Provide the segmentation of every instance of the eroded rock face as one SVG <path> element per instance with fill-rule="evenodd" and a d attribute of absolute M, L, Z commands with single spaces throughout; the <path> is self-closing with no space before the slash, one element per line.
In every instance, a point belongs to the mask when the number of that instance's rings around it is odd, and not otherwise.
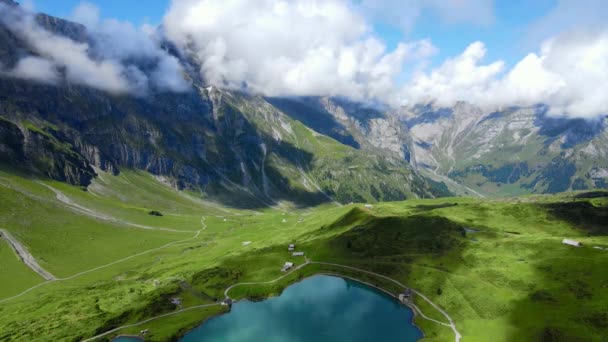
<path fill-rule="evenodd" d="M 96 175 L 94 170 L 85 158 L 72 149 L 68 142 L 62 141 L 47 133 L 30 127 L 23 128 L 7 120 L 0 120 L 0 160 L 17 166 L 42 173 L 48 177 L 78 185 L 87 186 Z"/>
<path fill-rule="evenodd" d="M 415 167 L 415 158 L 412 158 L 412 141 L 406 125 L 402 122 L 394 115 L 383 110 L 369 107 L 349 101 L 326 98 L 321 98 L 319 102 L 327 112 L 333 115 L 335 119 L 349 129 L 356 138 L 361 146 L 366 146 L 375 148 L 388 153 L 394 157 L 403 159 L 411 163 Z"/>
<path fill-rule="evenodd" d="M 285 114 L 285 109 L 263 97 L 217 88 L 202 81 L 195 60 L 176 55 L 186 70 L 186 78 L 191 81 L 191 89 L 183 93 L 160 92 L 152 89 L 147 96 L 113 95 L 97 90 L 72 84 L 64 80 L 55 86 L 0 76 L 0 120 L 2 120 L 0 150 L 1 160 L 59 180 L 87 186 L 95 176 L 94 168 L 115 174 L 126 168 L 147 171 L 177 188 L 203 191 L 232 205 L 266 205 L 286 200 L 304 204 L 314 204 L 334 198 L 347 202 L 354 201 L 392 200 L 433 196 L 430 187 L 405 160 L 410 159 L 404 127 L 379 111 L 357 104 L 330 99 L 302 98 L 299 103 L 306 105 L 302 117 L 295 118 Z M 36 54 L 18 34 L 0 25 L 0 63 L 10 69 L 22 56 Z M 86 42 L 94 52 L 94 41 L 88 35 L 84 26 L 44 15 L 35 18 L 45 29 L 78 42 Z M 320 115 L 308 121 L 311 107 Z"/>
<path fill-rule="evenodd" d="M 489 191 L 499 191 L 502 185 L 513 184 L 519 193 L 540 192 L 553 192 L 591 188 L 603 183 L 590 175 L 592 168 L 607 168 L 608 139 L 607 118 L 591 121 L 550 117 L 545 106 L 519 108 L 515 107 L 493 111 L 484 111 L 470 104 L 461 103 L 451 108 L 435 108 L 431 106 L 420 106 L 401 114 L 402 120 L 408 123 L 414 139 L 415 155 L 419 164 L 445 175 L 449 175 L 471 187 L 485 189 Z"/>

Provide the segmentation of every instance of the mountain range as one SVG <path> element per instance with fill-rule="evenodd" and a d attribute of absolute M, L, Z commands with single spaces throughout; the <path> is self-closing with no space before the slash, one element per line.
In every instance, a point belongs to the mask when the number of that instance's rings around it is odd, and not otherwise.
<path fill-rule="evenodd" d="M 547 115 L 547 107 L 542 105 L 523 108 L 515 107 L 492 112 L 486 111 L 467 103 L 459 103 L 451 108 L 436 108 L 431 105 L 419 106 L 399 113 L 402 121 L 407 123 L 414 140 L 413 148 L 419 166 L 433 173 L 447 176 L 477 192 L 491 196 L 509 196 L 530 193 L 550 193 L 606 187 L 608 178 L 608 118 L 604 117 L 593 120 L 560 118 Z"/>
<path fill-rule="evenodd" d="M 431 104 L 395 109 L 333 97 L 269 97 L 206 83 L 195 70 L 201 68 L 195 57 L 180 54 L 169 42 L 163 42 L 164 49 L 180 61 L 190 86 L 186 92 L 169 92 L 154 88 L 144 95 L 114 94 L 64 80 L 53 85 L 7 76 L 0 77 L 0 159 L 5 165 L 87 188 L 99 169 L 117 174 L 124 168 L 146 170 L 176 188 L 198 192 L 226 204 L 239 207 L 267 206 L 286 201 L 299 205 L 310 205 L 328 201 L 349 202 L 370 202 L 446 196 L 454 194 L 477 194 L 481 196 L 502 196 L 606 187 L 608 176 L 608 141 L 607 120 L 560 119 L 548 116 L 546 107 L 510 108 L 490 113 L 468 103 L 460 103 L 450 108 L 440 108 Z M 8 69 L 14 67 L 23 55 L 36 56 L 37 52 L 8 25 L 0 25 L 0 64 Z M 85 26 L 39 13 L 34 20 L 45 30 L 77 42 L 91 42 L 91 55 L 95 55 L 94 46 Z M 159 62 L 152 59 L 134 61 L 143 71 Z M 11 1 L 3 0 L 10 6 L 18 6 Z"/>

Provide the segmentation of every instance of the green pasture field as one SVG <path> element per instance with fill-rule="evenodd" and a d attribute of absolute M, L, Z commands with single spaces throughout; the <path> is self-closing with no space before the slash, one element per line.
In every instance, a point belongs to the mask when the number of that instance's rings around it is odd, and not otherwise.
<path fill-rule="evenodd" d="M 608 204 L 604 198 L 578 198 L 571 194 L 486 200 L 467 198 L 447 198 L 374 204 L 370 209 L 361 204 L 341 206 L 329 204 L 313 208 L 297 208 L 288 203 L 256 211 L 225 208 L 193 193 L 180 192 L 151 176 L 137 171 L 126 171 L 117 176 L 102 173 L 87 190 L 43 179 L 32 179 L 4 168 L 0 173 L 0 227 L 9 231 L 27 247 L 40 265 L 61 279 L 24 292 L 44 280 L 23 265 L 5 242 L 1 240 L 0 341 L 76 341 L 165 314 L 176 313 L 107 335 L 103 339 L 150 329 L 149 341 L 162 341 L 173 338 L 226 308 L 219 305 L 182 311 L 177 310 L 215 303 L 223 299 L 225 289 L 236 283 L 269 281 L 285 275 L 279 270 L 286 260 L 301 265 L 307 260 L 289 255 L 287 245 L 292 242 L 312 261 L 347 265 L 385 275 L 425 294 L 452 317 L 464 341 L 597 340 L 608 334 L 608 250 L 592 248 L 608 246 L 606 227 Z M 260 300 L 279 293 L 287 286 L 312 274 L 327 273 L 357 278 L 396 294 L 402 290 L 392 283 L 372 275 L 329 265 L 310 264 L 271 284 L 237 286 L 230 291 L 231 298 Z M 422 328 L 428 341 L 454 341 L 452 329 L 416 316 L 416 324 Z M 430 318 L 445 322 L 443 315 L 418 297 L 414 303 Z M 101 219 L 58 200 L 49 186 L 59 191 L 74 204 L 115 220 Z M 564 246 L 561 242 L 565 237 L 583 242 L 582 248 Z M 179 309 L 169 301 L 176 296 L 183 300 Z M 149 215 L 152 210 L 160 212 L 162 216 Z"/>

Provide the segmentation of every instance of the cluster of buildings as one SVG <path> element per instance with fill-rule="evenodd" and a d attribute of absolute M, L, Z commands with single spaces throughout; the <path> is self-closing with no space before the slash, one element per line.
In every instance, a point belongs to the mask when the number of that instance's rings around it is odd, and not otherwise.
<path fill-rule="evenodd" d="M 306 254 L 303 252 L 299 252 L 295 251 L 295 244 L 289 244 L 288 247 L 288 252 L 292 252 L 292 256 L 303 256 Z"/>
<path fill-rule="evenodd" d="M 295 251 L 296 246 L 294 245 L 296 244 L 289 244 L 288 247 L 288 252 L 291 252 L 292 256 L 295 257 L 303 256 L 306 254 L 303 252 Z M 281 269 L 282 272 L 285 272 L 294 267 L 295 264 L 292 262 L 285 262 L 285 263 Z"/>

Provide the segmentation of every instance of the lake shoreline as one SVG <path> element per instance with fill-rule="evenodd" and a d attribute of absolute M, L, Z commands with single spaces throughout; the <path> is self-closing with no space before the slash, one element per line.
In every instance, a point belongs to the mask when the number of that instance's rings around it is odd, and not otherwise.
<path fill-rule="evenodd" d="M 145 340 L 145 338 L 140 336 L 141 335 L 122 334 L 119 334 L 121 335 L 116 336 L 111 340 L 112 342 L 116 340 L 116 339 L 123 338 L 136 339 L 136 340 L 144 342 Z"/>
<path fill-rule="evenodd" d="M 260 302 L 276 297 L 279 297 L 287 288 L 302 282 L 308 279 L 319 276 L 328 276 L 352 281 L 364 285 L 380 292 L 384 295 L 388 295 L 393 300 L 399 304 L 408 308 L 412 313 L 412 317 L 409 323 L 414 327 L 419 330 L 422 335 L 420 339 L 427 337 L 423 329 L 415 323 L 415 318 L 419 315 L 416 307 L 412 304 L 407 304 L 400 301 L 397 296 L 385 289 L 362 280 L 349 276 L 342 275 L 337 273 L 325 272 L 319 272 L 317 273 L 300 278 L 293 282 L 288 283 L 279 293 L 272 293 L 265 296 L 252 299 L 244 298 L 236 300 L 232 303 L 237 303 L 241 301 Z M 179 342 L 185 335 L 202 326 L 210 320 L 230 313 L 231 309 L 229 311 L 208 317 L 195 327 L 177 336 Z"/>

